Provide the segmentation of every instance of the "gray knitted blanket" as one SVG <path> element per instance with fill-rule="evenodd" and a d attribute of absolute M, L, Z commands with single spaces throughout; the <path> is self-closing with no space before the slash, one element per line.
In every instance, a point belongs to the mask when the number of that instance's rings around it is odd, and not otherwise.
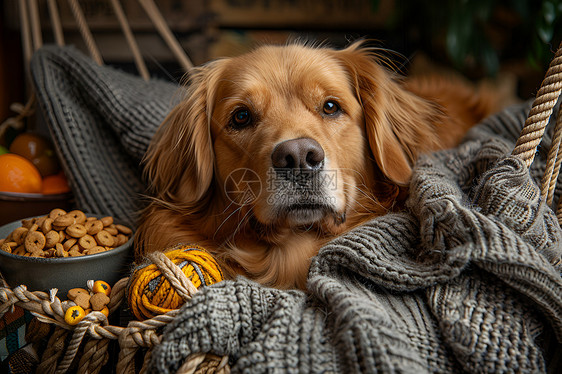
<path fill-rule="evenodd" d="M 194 351 L 228 355 L 234 372 L 280 372 L 449 373 L 453 372 L 494 373 L 519 373 L 562 372 L 557 353 L 562 337 L 562 284 L 560 260 L 562 234 L 554 213 L 542 203 L 537 186 L 523 162 L 509 156 L 523 123 L 528 106 L 511 109 L 488 120 L 469 134 L 466 141 L 457 148 L 422 158 L 416 166 L 407 211 L 380 217 L 325 246 L 313 261 L 309 274 L 308 292 L 282 291 L 262 287 L 242 278 L 205 288 L 183 307 L 179 316 L 164 330 L 162 342 L 154 351 L 151 366 L 152 373 L 173 373 Z M 533 174 L 539 175 L 544 165 L 540 158 L 533 167 Z"/>
<path fill-rule="evenodd" d="M 497 114 L 473 129 L 459 147 L 421 158 L 416 166 L 406 211 L 380 217 L 326 245 L 311 264 L 307 292 L 272 290 L 242 278 L 203 288 L 181 310 L 179 316 L 165 328 L 161 344 L 154 349 L 149 371 L 155 373 L 173 373 L 194 351 L 228 355 L 233 372 L 304 372 L 427 373 L 431 372 L 520 373 L 562 372 L 562 282 L 561 273 L 562 232 L 552 211 L 541 200 L 537 184 L 543 172 L 550 138 L 547 133 L 530 173 L 519 160 L 509 157 L 530 107 L 526 103 Z M 157 125 L 172 106 L 176 85 L 143 80 L 105 66 L 100 67 L 72 48 L 45 47 L 33 58 L 32 69 L 39 100 L 67 171 L 71 173 L 71 184 L 81 208 L 132 220 L 144 188 L 137 165 Z"/>

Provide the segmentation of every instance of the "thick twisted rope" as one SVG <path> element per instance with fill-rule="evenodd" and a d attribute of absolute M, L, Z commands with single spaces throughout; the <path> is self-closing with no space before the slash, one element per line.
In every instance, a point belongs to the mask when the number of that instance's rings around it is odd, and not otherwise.
<path fill-rule="evenodd" d="M 100 340 L 90 340 L 85 344 L 84 351 L 78 365 L 77 374 L 96 374 L 100 372 L 103 366 L 107 363 L 109 356 L 108 351 L 109 343 L 109 339 L 104 339 Z"/>
<path fill-rule="evenodd" d="M 36 370 L 37 374 L 52 374 L 56 371 L 57 365 L 58 360 L 63 353 L 65 344 L 65 340 L 67 336 L 68 331 L 61 327 L 57 327 L 49 339 L 47 347 L 42 356 L 41 361 Z"/>
<path fill-rule="evenodd" d="M 560 157 L 562 153 L 561 145 L 562 139 L 562 117 L 559 112 L 557 116 L 553 136 L 551 147 L 548 154 L 546 169 L 541 184 L 541 194 L 547 205 L 551 205 L 553 201 L 554 193 L 560 169 L 560 165 L 562 164 L 562 158 Z"/>
<path fill-rule="evenodd" d="M 95 340 L 85 343 L 83 355 L 79 363 L 79 372 L 90 373 L 97 373 L 106 362 L 104 350 L 110 340 L 118 340 L 120 348 L 119 357 L 116 369 L 116 373 L 135 373 L 134 358 L 139 349 L 146 348 L 145 363 L 150 360 L 152 348 L 161 342 L 160 332 L 162 328 L 173 321 L 179 312 L 177 309 L 144 321 L 130 321 L 127 327 L 109 326 L 106 318 L 101 312 L 92 312 L 75 326 L 68 325 L 64 320 L 65 305 L 56 296 L 56 289 L 48 293 L 38 291 L 30 292 L 24 285 L 14 288 L 0 287 L 0 316 L 17 306 L 30 311 L 42 322 L 57 325 L 55 333 L 51 336 L 47 350 L 43 355 L 38 373 L 66 373 L 74 360 L 86 335 Z M 219 357 L 209 354 L 190 356 L 183 366 L 182 372 L 189 373 L 202 372 L 229 373 L 228 357 Z M 182 288 L 185 297 L 190 298 L 197 289 L 183 273 L 176 270 L 177 266 L 165 256 L 164 261 L 159 254 L 151 257 L 156 260 L 165 277 L 176 287 Z M 124 278 L 115 284 L 110 295 L 110 309 L 115 309 L 124 298 L 125 290 L 128 279 Z M 72 335 L 65 352 L 65 340 L 70 330 Z M 141 374 L 145 369 L 147 365 L 142 365 Z M 64 351 L 64 357 L 58 362 Z"/>
<path fill-rule="evenodd" d="M 182 271 L 179 267 L 174 264 L 163 252 L 153 252 L 148 254 L 148 258 L 155 264 L 162 275 L 170 282 L 171 286 L 175 289 L 177 294 L 183 299 L 187 301 L 197 292 L 197 288 L 193 284 Z"/>
<path fill-rule="evenodd" d="M 230 367 L 228 364 L 228 356 L 221 357 L 207 353 L 196 353 L 189 356 L 185 363 L 179 368 L 176 374 L 193 374 L 197 373 L 216 374 L 230 374 Z"/>
<path fill-rule="evenodd" d="M 175 316 L 178 314 L 178 310 L 173 310 L 165 314 L 159 315 L 149 320 L 139 321 L 131 321 L 126 329 L 120 334 L 119 339 L 120 350 L 116 373 L 135 373 L 134 360 L 134 356 L 140 348 L 151 348 L 160 343 L 160 338 L 157 333 L 158 330 L 174 320 Z"/>
<path fill-rule="evenodd" d="M 107 317 L 100 312 L 95 311 L 90 313 L 84 317 L 84 319 L 77 324 L 70 341 L 68 344 L 67 349 L 62 361 L 59 364 L 54 374 L 63 374 L 67 372 L 77 353 L 86 334 L 94 324 L 101 324 L 108 325 Z M 96 336 L 90 334 L 94 337 Z"/>
<path fill-rule="evenodd" d="M 110 2 L 112 6 L 114 12 L 117 18 L 130 49 L 133 54 L 134 61 L 137 68 L 140 74 L 144 80 L 148 81 L 150 77 L 148 70 L 140 52 L 140 50 L 131 30 L 131 29 L 119 0 L 111 0 Z"/>
<path fill-rule="evenodd" d="M 512 155 L 520 157 L 526 164 L 529 168 L 534 159 L 537 148 L 541 141 L 543 134 L 548 123 L 554 107 L 560 95 L 562 88 L 562 43 L 557 51 L 555 56 L 551 63 L 535 99 L 527 119 L 513 151 Z"/>
<path fill-rule="evenodd" d="M 92 34 L 89 28 L 84 15 L 81 7 L 77 0 L 68 0 L 69 5 L 75 19 L 77 23 L 79 31 L 92 58 L 99 65 L 103 65 L 103 60 Z"/>

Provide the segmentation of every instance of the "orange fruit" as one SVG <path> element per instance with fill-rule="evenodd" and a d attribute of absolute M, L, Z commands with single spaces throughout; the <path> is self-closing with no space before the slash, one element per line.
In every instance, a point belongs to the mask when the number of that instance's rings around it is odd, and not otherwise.
<path fill-rule="evenodd" d="M 68 182 L 65 176 L 62 172 L 57 173 L 59 174 L 50 175 L 43 178 L 42 184 L 42 188 L 41 192 L 44 194 L 59 194 L 66 193 L 70 191 L 70 186 L 69 188 Z"/>
<path fill-rule="evenodd" d="M 35 166 L 28 159 L 15 154 L 8 153 L 0 155 L 0 191 L 24 193 L 41 193 L 42 182 L 41 175 Z"/>

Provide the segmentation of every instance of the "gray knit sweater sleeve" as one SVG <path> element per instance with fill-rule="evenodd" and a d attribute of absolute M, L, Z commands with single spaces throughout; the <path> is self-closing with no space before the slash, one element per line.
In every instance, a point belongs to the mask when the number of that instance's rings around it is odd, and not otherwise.
<path fill-rule="evenodd" d="M 211 352 L 229 356 L 233 372 L 371 372 L 440 373 L 463 372 L 486 373 L 534 373 L 562 371 L 550 353 L 562 347 L 562 285 L 560 260 L 562 253 L 562 232 L 551 209 L 545 206 L 536 183 L 544 168 L 544 154 L 540 153 L 530 172 L 520 160 L 509 156 L 528 111 L 528 104 L 512 108 L 489 119 L 469 133 L 465 142 L 459 147 L 422 157 L 416 165 L 406 211 L 380 217 L 327 244 L 312 261 L 306 293 L 271 290 L 242 279 L 215 285 L 202 290 L 182 308 L 177 320 L 164 330 L 162 343 L 154 349 L 150 372 L 174 372 L 193 352 Z M 546 147 L 550 139 L 548 134 L 544 142 Z"/>

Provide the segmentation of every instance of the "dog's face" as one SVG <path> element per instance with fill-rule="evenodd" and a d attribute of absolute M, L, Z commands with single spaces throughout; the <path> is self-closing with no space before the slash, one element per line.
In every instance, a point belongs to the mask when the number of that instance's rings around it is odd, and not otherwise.
<path fill-rule="evenodd" d="M 352 88 L 349 73 L 327 49 L 323 53 L 300 46 L 285 47 L 265 47 L 241 57 L 223 61 L 218 68 L 220 77 L 212 105 L 210 126 L 215 160 L 215 174 L 218 184 L 224 187 L 229 198 L 244 211 L 250 208 L 258 222 L 268 225 L 292 227 L 311 225 L 325 220 L 340 222 L 344 219 L 347 208 L 356 197 L 358 183 L 366 176 L 360 174 L 366 169 L 368 151 L 361 106 Z"/>
<path fill-rule="evenodd" d="M 423 100 L 407 92 L 375 61 L 370 53 L 356 45 L 340 51 L 296 45 L 282 46 L 266 46 L 239 57 L 215 61 L 193 72 L 185 100 L 175 108 L 157 133 L 147 155 L 147 172 L 153 188 L 161 199 L 189 206 L 219 204 L 232 221 L 239 222 L 251 217 L 259 224 L 270 227 L 304 228 L 316 225 L 325 228 L 335 228 L 345 221 L 346 215 L 378 206 L 375 178 L 382 179 L 392 185 L 403 185 L 410 179 L 411 166 L 419 151 L 435 147 L 430 135 L 434 112 Z"/>

